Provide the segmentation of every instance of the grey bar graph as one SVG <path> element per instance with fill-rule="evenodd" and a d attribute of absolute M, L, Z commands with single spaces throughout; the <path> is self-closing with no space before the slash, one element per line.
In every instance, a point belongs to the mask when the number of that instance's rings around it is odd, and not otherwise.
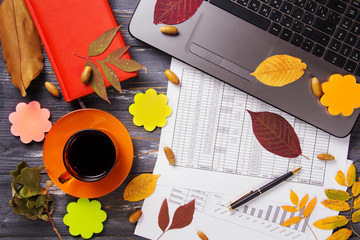
<path fill-rule="evenodd" d="M 267 220 L 268 222 L 273 206 L 271 205 L 269 205 L 266 215 L 265 220 Z"/>
<path fill-rule="evenodd" d="M 250 214 L 252 216 L 254 216 L 255 210 L 255 208 L 252 208 Z"/>
<path fill-rule="evenodd" d="M 243 213 L 247 214 L 246 213 L 248 209 L 248 206 L 246 204 L 244 207 Z"/>
<path fill-rule="evenodd" d="M 279 205 L 278 207 L 277 205 L 275 212 L 275 214 L 274 214 L 272 222 L 276 223 L 276 220 L 278 216 L 280 209 Z"/>
<path fill-rule="evenodd" d="M 258 214 L 258 218 L 261 218 L 262 216 L 263 210 L 259 210 Z"/>
<path fill-rule="evenodd" d="M 287 214 L 286 210 L 285 212 L 284 210 L 281 217 L 280 224 L 282 224 L 285 220 L 285 218 Z"/>

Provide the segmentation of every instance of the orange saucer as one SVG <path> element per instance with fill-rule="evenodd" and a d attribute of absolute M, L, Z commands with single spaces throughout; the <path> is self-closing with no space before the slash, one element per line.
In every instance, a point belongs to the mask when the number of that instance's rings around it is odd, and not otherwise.
<path fill-rule="evenodd" d="M 43 159 L 46 170 L 51 180 L 62 190 L 68 194 L 80 198 L 96 198 L 107 194 L 115 190 L 125 180 L 129 173 L 133 162 L 133 145 L 129 134 L 124 126 L 119 120 L 109 113 L 95 109 L 80 109 L 65 115 L 56 122 L 50 130 L 45 139 L 43 150 Z M 115 164 L 111 172 L 104 178 L 95 182 L 84 182 L 74 178 L 63 184 L 58 181 L 58 177 L 66 170 L 63 161 L 63 149 L 70 136 L 83 129 L 96 129 L 111 133 L 117 141 L 119 149 L 118 160 Z"/>

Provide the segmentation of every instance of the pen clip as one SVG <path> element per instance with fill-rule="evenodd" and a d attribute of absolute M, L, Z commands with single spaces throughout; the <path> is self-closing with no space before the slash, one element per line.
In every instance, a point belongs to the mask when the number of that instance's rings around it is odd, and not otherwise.
<path fill-rule="evenodd" d="M 232 210 L 231 206 L 235 203 L 242 199 L 243 198 L 251 194 L 252 192 L 253 194 L 253 190 L 250 190 L 250 191 L 244 194 L 235 200 L 231 202 L 230 201 L 229 208 L 230 212 Z"/>

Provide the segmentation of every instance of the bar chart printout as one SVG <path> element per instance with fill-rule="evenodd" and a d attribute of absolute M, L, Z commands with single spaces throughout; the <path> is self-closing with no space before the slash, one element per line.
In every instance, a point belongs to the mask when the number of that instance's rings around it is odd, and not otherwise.
<path fill-rule="evenodd" d="M 301 166 L 303 171 L 290 179 L 295 182 L 320 186 L 324 185 L 324 176 L 326 168 L 326 162 L 316 160 L 317 154 L 328 152 L 330 139 L 330 135 L 245 93 L 195 69 L 184 68 L 182 74 L 182 80 L 179 92 L 179 103 L 177 107 L 174 131 L 172 142 L 172 148 L 176 156 L 176 165 L 183 167 L 250 176 L 272 179 Z M 303 156 L 291 159 L 280 157 L 264 149 L 257 140 L 252 130 L 251 118 L 247 110 L 258 112 L 266 111 L 281 115 L 292 125 L 299 138 Z"/>

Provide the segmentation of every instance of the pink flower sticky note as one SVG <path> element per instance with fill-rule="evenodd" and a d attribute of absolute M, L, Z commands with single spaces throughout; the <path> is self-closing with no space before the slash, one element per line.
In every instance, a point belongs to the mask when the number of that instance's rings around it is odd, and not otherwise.
<path fill-rule="evenodd" d="M 166 118 L 172 113 L 171 108 L 167 104 L 168 99 L 166 95 L 162 94 L 158 94 L 154 89 L 150 89 L 143 93 L 139 93 L 135 95 L 134 100 L 134 104 L 130 105 L 129 111 L 133 116 L 133 121 L 136 126 L 144 126 L 145 130 L 149 131 L 153 131 L 157 126 L 161 127 L 165 126 L 167 122 Z"/>
<path fill-rule="evenodd" d="M 20 140 L 24 143 L 29 143 L 33 140 L 39 142 L 43 140 L 45 136 L 45 132 L 48 132 L 52 126 L 52 123 L 48 120 L 50 116 L 50 110 L 43 108 L 42 109 L 38 101 L 33 101 L 28 104 L 22 102 L 16 105 L 16 112 L 12 112 L 9 116 L 9 120 L 12 124 L 10 131 L 15 136 L 20 136 Z"/>
<path fill-rule="evenodd" d="M 320 100 L 321 104 L 328 107 L 329 114 L 336 115 L 341 114 L 345 116 L 350 116 L 353 112 L 354 108 L 360 107 L 360 84 L 356 83 L 355 77 L 351 75 L 342 76 L 338 74 L 333 74 L 335 75 L 331 75 L 329 81 L 322 84 L 322 89 L 324 93 Z"/>
<path fill-rule="evenodd" d="M 103 223 L 106 219 L 107 215 L 105 211 L 101 210 L 101 203 L 96 200 L 89 201 L 89 199 L 81 198 L 76 202 L 72 202 L 68 204 L 67 209 L 68 213 L 64 216 L 63 221 L 65 225 L 69 226 L 69 230 L 70 234 L 74 236 L 81 235 L 84 239 L 88 239 L 92 237 L 94 233 L 100 233 L 103 229 Z"/>

